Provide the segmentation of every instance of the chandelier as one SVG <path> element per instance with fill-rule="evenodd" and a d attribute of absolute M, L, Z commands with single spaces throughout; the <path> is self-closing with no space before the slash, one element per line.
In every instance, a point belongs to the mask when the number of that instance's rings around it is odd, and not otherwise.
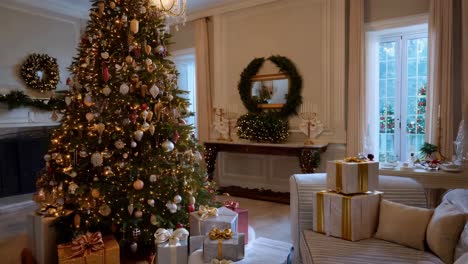
<path fill-rule="evenodd" d="M 166 17 L 166 25 L 169 27 L 173 25 L 177 28 L 179 24 L 184 24 L 186 21 L 186 4 L 187 0 L 150 0 L 151 5 L 154 6 L 163 13 Z"/>

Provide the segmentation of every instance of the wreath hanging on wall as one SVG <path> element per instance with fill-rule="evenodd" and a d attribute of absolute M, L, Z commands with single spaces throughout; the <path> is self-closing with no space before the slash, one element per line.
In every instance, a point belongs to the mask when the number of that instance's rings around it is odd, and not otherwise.
<path fill-rule="evenodd" d="M 38 90 L 42 92 L 56 89 L 57 85 L 59 81 L 59 70 L 56 58 L 52 58 L 46 54 L 37 54 L 35 53 L 30 55 L 22 65 L 20 71 L 21 76 L 28 87 L 32 89 Z"/>
<path fill-rule="evenodd" d="M 285 74 L 289 77 L 290 83 L 290 88 L 286 103 L 278 113 L 280 117 L 288 118 L 291 115 L 297 115 L 297 108 L 302 102 L 301 89 L 302 91 L 302 78 L 298 72 L 293 62 L 284 56 L 274 55 L 267 58 L 278 67 L 280 72 Z M 250 113 L 258 113 L 262 112 L 262 109 L 258 107 L 258 101 L 253 99 L 251 93 L 251 79 L 256 76 L 259 70 L 265 62 L 265 58 L 256 58 L 250 62 L 241 74 L 241 78 L 238 85 L 239 93 L 244 105 Z"/>

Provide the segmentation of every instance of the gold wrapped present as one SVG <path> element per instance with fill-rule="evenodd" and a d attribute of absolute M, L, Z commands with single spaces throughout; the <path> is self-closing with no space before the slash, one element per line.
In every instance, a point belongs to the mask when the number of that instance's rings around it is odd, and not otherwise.
<path fill-rule="evenodd" d="M 194 236 L 205 235 L 209 233 L 211 229 L 215 228 L 222 229 L 230 229 L 234 232 L 238 232 L 238 213 L 235 212 L 225 207 L 216 208 L 212 207 L 200 206 L 199 210 L 191 213 L 189 216 L 190 228 L 190 234 Z"/>
<path fill-rule="evenodd" d="M 203 259 L 205 263 L 215 259 L 221 260 L 226 259 L 224 260 L 238 261 L 244 258 L 245 253 L 244 234 L 240 234 L 234 233 L 231 229 L 227 229 L 221 230 L 217 228 L 213 228 L 208 234 L 205 239 L 203 243 Z"/>
<path fill-rule="evenodd" d="M 330 236 L 339 237 L 348 240 L 355 241 L 370 238 L 375 232 L 377 227 L 380 201 L 382 192 L 369 192 L 364 194 L 346 195 L 325 191 L 314 193 L 313 210 L 313 230 Z"/>
<path fill-rule="evenodd" d="M 120 254 L 118 242 L 111 236 L 102 238 L 100 231 L 95 233 L 88 233 L 79 237 L 68 244 L 58 245 L 58 254 L 59 264 L 111 264 L 120 263 Z"/>
<path fill-rule="evenodd" d="M 348 158 L 344 160 L 340 160 L 328 161 L 327 166 L 327 189 L 333 191 L 340 193 L 347 194 L 364 193 L 370 191 L 374 191 L 378 189 L 379 162 Z"/>

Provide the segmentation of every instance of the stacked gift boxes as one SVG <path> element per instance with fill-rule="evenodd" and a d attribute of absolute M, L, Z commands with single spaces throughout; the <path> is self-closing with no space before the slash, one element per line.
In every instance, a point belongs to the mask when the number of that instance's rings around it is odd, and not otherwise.
<path fill-rule="evenodd" d="M 244 258 L 245 242 L 245 233 L 238 233 L 239 221 L 239 214 L 235 211 L 226 207 L 217 208 L 213 208 L 201 206 L 199 210 L 190 214 L 190 254 L 201 248 L 203 249 L 203 259 L 206 263 L 212 261 L 213 259 L 224 260 L 238 261 Z"/>
<path fill-rule="evenodd" d="M 329 161 L 327 165 L 327 190 L 314 193 L 313 198 L 314 213 L 313 230 L 330 236 L 339 237 L 347 240 L 356 241 L 372 237 L 377 227 L 379 206 L 382 193 L 377 191 L 378 187 L 378 162 L 355 158 L 346 158 L 345 160 L 333 161 Z"/>

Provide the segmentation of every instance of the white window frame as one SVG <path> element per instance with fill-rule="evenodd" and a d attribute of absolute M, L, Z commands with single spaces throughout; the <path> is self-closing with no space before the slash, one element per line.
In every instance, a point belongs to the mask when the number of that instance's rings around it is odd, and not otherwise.
<path fill-rule="evenodd" d="M 406 52 L 406 41 L 402 41 L 401 37 L 401 32 L 413 36 L 418 33 L 425 32 L 427 37 L 428 14 L 421 14 L 413 16 L 369 23 L 365 25 L 366 31 L 366 82 L 367 118 L 367 132 L 364 139 L 365 146 L 364 147 L 365 152 L 370 153 L 379 153 L 379 101 L 374 98 L 380 98 L 378 89 L 379 85 L 378 65 L 378 46 L 380 42 L 386 41 L 397 40 L 399 49 L 398 56 L 405 56 L 402 52 Z M 395 153 L 399 153 L 400 160 L 405 160 L 408 153 L 402 153 L 401 150 L 405 149 L 406 139 L 406 120 L 401 120 L 401 116 L 406 116 L 406 108 L 399 107 L 406 102 L 406 95 L 401 102 L 397 102 L 395 106 L 395 142 L 401 142 L 394 146 Z M 406 64 L 397 63 L 396 74 L 397 82 L 401 82 L 401 89 L 397 89 L 396 96 L 402 98 L 400 93 L 406 94 L 407 89 Z M 430 107 L 427 103 L 426 108 L 426 112 L 430 112 Z M 401 58 L 396 58 L 401 62 Z M 377 56 L 374 54 L 377 50 Z M 429 131 L 426 130 L 426 136 Z"/>

